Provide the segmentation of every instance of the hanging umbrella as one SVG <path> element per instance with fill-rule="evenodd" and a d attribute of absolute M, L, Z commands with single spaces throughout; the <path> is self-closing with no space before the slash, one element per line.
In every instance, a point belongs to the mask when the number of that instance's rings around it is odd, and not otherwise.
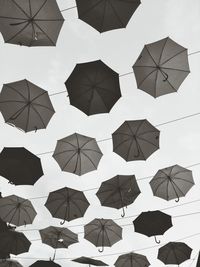
<path fill-rule="evenodd" d="M 58 140 L 53 156 L 59 165 L 62 171 L 73 173 L 79 176 L 97 169 L 100 160 L 102 156 L 102 152 L 101 152 L 97 143 L 95 139 L 87 136 L 82 135 L 75 133 L 65 138 Z"/>
<path fill-rule="evenodd" d="M 181 46 L 168 37 L 163 39 L 156 42 L 145 45 L 140 55 L 134 65 L 133 68 L 135 75 L 138 89 L 141 89 L 155 98 L 167 94 L 172 93 L 177 91 L 184 80 L 190 72 L 188 60 L 188 56 L 187 49 Z"/>
<path fill-rule="evenodd" d="M 198 259 L 197 260 L 196 267 L 200 267 L 200 253 L 199 251 Z"/>
<path fill-rule="evenodd" d="M 22 1 L 4 0 L 0 0 L 0 30 L 6 43 L 28 46 L 55 46 L 57 41 L 58 36 L 62 26 L 64 19 L 59 9 L 56 1 L 46 0 L 36 0 Z"/>
<path fill-rule="evenodd" d="M 39 260 L 37 261 L 28 267 L 61 267 L 61 266 L 53 261 L 49 261 Z"/>
<path fill-rule="evenodd" d="M 149 237 L 154 236 L 157 243 L 160 243 L 160 241 L 157 241 L 156 236 L 159 235 L 163 235 L 167 230 L 173 226 L 172 223 L 171 216 L 162 212 L 158 210 L 154 211 L 142 212 L 133 222 L 135 228 L 135 232 L 137 232 L 145 235 Z"/>
<path fill-rule="evenodd" d="M 104 247 L 110 247 L 122 239 L 122 228 L 113 221 L 114 220 L 108 219 L 101 219 L 97 218 L 92 221 L 86 225 L 84 227 L 84 238 L 92 243 L 97 247 L 102 247 L 102 249 L 99 249 L 99 253 L 104 251 Z"/>
<path fill-rule="evenodd" d="M 131 267 L 148 267 L 150 264 L 146 256 L 140 254 L 134 253 L 129 253 L 127 254 L 126 254 L 119 256 L 117 260 L 114 265 L 116 266 L 114 267 L 124 267 L 122 266 Z"/>
<path fill-rule="evenodd" d="M 79 20 L 80 19 L 88 24 L 94 28 L 101 33 L 115 29 L 124 28 L 126 27 L 133 14 L 140 4 L 140 0 L 131 0 L 127 1 L 115 0 L 86 0 L 84 1 L 80 0 L 76 0 L 78 11 Z"/>
<path fill-rule="evenodd" d="M 176 202 L 178 202 L 180 197 L 184 197 L 194 184 L 193 176 L 192 175 L 192 171 L 189 170 L 178 165 L 175 165 L 159 170 L 150 182 L 150 185 L 153 192 L 154 196 L 156 196 L 163 199 L 168 200 L 176 199 Z"/>
<path fill-rule="evenodd" d="M 22 147 L 9 147 L 5 148 L 4 148 L 0 154 L 0 175 L 7 179 L 11 183 L 17 185 L 34 185 L 41 176 L 43 176 L 43 172 L 40 159 L 29 151 Z"/>
<path fill-rule="evenodd" d="M 22 253 L 28 252 L 30 247 L 31 243 L 26 237 L 23 233 L 18 232 L 12 230 L 2 233 L 0 233 L 0 241 L 1 239 L 0 246 L 0 251 L 6 253 L 15 254 L 13 255 L 18 255 Z"/>
<path fill-rule="evenodd" d="M 90 205 L 83 192 L 66 187 L 52 192 L 51 191 L 45 204 L 45 205 L 53 217 L 63 219 L 62 226 L 65 222 L 66 221 L 70 221 L 78 218 L 83 217 L 86 211 L 89 206 Z"/>
<path fill-rule="evenodd" d="M 32 223 L 34 219 L 37 214 L 32 204 L 29 200 L 13 195 L 6 197 L 0 199 L 0 215 L 1 219 L 9 223 L 9 224 L 13 224 L 17 226 L 27 225 L 28 224 L 32 224 Z"/>
<path fill-rule="evenodd" d="M 190 259 L 191 253 L 192 253 L 192 249 L 187 245 L 185 243 L 179 242 L 169 242 L 169 243 L 158 249 L 158 259 L 162 261 L 165 265 L 170 264 L 179 265 L 189 259 Z"/>
<path fill-rule="evenodd" d="M 0 267 L 22 267 L 22 266 L 19 262 L 12 260 L 2 260 L 4 261 L 0 262 Z"/>
<path fill-rule="evenodd" d="M 46 128 L 51 118 L 55 112 L 50 99 L 47 91 L 44 90 L 27 80 L 21 80 L 15 82 L 9 83 L 4 85 L 0 94 L 0 110 L 4 118 L 5 122 L 22 130 L 25 132 L 35 131 Z"/>
<path fill-rule="evenodd" d="M 127 161 L 141 160 L 145 160 L 154 152 L 159 149 L 159 135 L 160 133 L 158 129 L 157 129 L 146 120 L 136 120 L 132 121 L 126 121 L 112 134 L 113 144 L 113 151 L 119 155 Z"/>
<path fill-rule="evenodd" d="M 101 203 L 101 205 L 113 208 L 119 209 L 123 208 L 123 212 L 122 217 L 126 216 L 125 215 L 125 211 L 124 208 L 133 203 L 140 193 L 141 193 L 134 175 L 118 175 L 102 183 L 97 193 L 96 194 L 99 199 Z"/>
<path fill-rule="evenodd" d="M 84 112 L 87 116 L 102 113 L 109 113 L 112 108 L 121 96 L 120 86 L 119 81 L 119 74 L 114 71 L 105 64 L 100 60 L 90 62 L 77 64 L 70 76 L 67 80 L 65 84 L 69 95 L 70 103 L 72 105 Z"/>
<path fill-rule="evenodd" d="M 107 266 L 109 265 L 99 260 L 96 260 L 92 258 L 82 256 L 82 257 L 72 260 L 72 261 L 83 264 L 89 265 L 89 267 L 92 265 L 95 266 Z"/>

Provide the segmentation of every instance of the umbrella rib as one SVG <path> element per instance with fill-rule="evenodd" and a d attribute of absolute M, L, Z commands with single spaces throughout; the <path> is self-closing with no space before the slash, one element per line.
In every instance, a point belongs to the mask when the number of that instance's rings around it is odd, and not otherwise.
<path fill-rule="evenodd" d="M 111 2 L 112 1 L 107 2 L 109 3 L 111 7 L 114 12 L 115 15 L 120 23 L 122 27 L 126 27 L 121 20 L 121 18 L 119 17 L 117 12 Z"/>
<path fill-rule="evenodd" d="M 13 20 L 11 19 L 16 20 L 20 20 L 27 21 L 27 17 L 26 19 L 24 18 L 11 17 L 7 16 L 0 16 L 0 20 L 1 18 L 4 19 L 9 19 Z"/>
<path fill-rule="evenodd" d="M 24 14 L 27 18 L 31 18 L 29 16 L 20 5 L 15 2 L 17 1 L 11 0 L 14 4 L 15 5 L 19 8 L 17 9 L 19 9 L 23 12 L 21 13 L 25 13 Z"/>
<path fill-rule="evenodd" d="M 27 21 L 27 24 L 15 34 L 7 40 L 6 41 L 6 42 L 10 42 L 12 40 L 18 35 L 24 31 L 30 24 L 30 21 Z"/>
<path fill-rule="evenodd" d="M 35 14 L 34 16 L 33 14 L 33 19 L 37 16 L 42 9 L 46 4 L 48 0 L 44 0 L 43 4 L 41 6 Z"/>
<path fill-rule="evenodd" d="M 80 213 L 83 218 L 84 214 L 84 212 L 83 214 L 81 210 L 74 200 L 71 199 L 70 201 L 75 205 L 73 206 L 76 206 Z"/>
<path fill-rule="evenodd" d="M 159 58 L 158 64 L 160 65 L 161 59 L 165 48 L 168 40 L 168 39 L 167 37 L 162 48 Z"/>
<path fill-rule="evenodd" d="M 111 247 L 112 245 L 107 232 L 107 228 L 105 228 L 104 231 L 105 235 L 106 235 L 109 242 L 109 246 Z"/>
<path fill-rule="evenodd" d="M 13 87 L 7 84 L 5 84 L 5 87 L 9 87 L 8 88 L 13 90 L 14 91 L 19 95 L 27 102 L 28 100 L 25 96 L 18 91 Z"/>
<path fill-rule="evenodd" d="M 156 147 L 156 148 L 160 148 L 155 144 L 154 144 L 148 140 L 145 139 L 140 137 L 137 137 L 137 138 L 150 144 Z"/>
<path fill-rule="evenodd" d="M 6 100 L 4 101 L 0 101 L 0 104 L 9 103 L 21 103 L 26 104 L 24 103 L 26 102 L 22 101 L 17 100 L 19 101 L 15 100 Z"/>
<path fill-rule="evenodd" d="M 48 109 L 50 111 L 54 112 L 56 111 L 48 107 L 41 104 L 36 103 L 32 103 L 33 104 L 31 105 L 38 106 Z"/>
<path fill-rule="evenodd" d="M 157 69 L 155 67 L 154 70 L 150 72 L 146 77 L 145 75 L 145 78 L 141 81 L 140 82 L 138 85 L 139 88 L 143 83 L 153 72 L 157 71 Z"/>
<path fill-rule="evenodd" d="M 27 214 L 27 215 L 30 221 L 31 224 L 32 221 L 32 217 L 31 219 L 30 215 L 27 210 L 23 207 L 20 208 Z M 32 211 L 34 211 L 34 214 L 35 212 L 33 208 Z"/>
<path fill-rule="evenodd" d="M 176 184 L 173 180 L 171 182 L 175 192 L 177 196 L 178 197 L 179 197 L 177 191 L 176 192 L 175 187 L 181 192 L 182 196 L 186 196 L 185 195 L 182 191 Z"/>
<path fill-rule="evenodd" d="M 88 158 L 89 161 L 91 162 L 95 169 L 97 169 L 97 167 L 94 163 L 89 157 L 89 156 L 82 151 L 82 155 L 83 153 L 85 157 Z"/>
<path fill-rule="evenodd" d="M 38 22 L 37 24 L 34 20 L 33 23 L 34 24 L 40 29 L 38 30 L 42 30 L 41 31 L 53 45 L 56 45 L 54 42 L 48 35 L 38 24 Z"/>
<path fill-rule="evenodd" d="M 102 0 L 99 0 L 98 2 L 93 5 L 91 5 L 91 7 L 86 10 L 84 10 L 86 11 L 81 14 L 79 15 L 82 16 L 83 16 L 89 12 L 94 8 L 100 4 Z"/>
<path fill-rule="evenodd" d="M 76 150 L 72 149 L 70 150 L 66 150 L 59 152 L 53 155 L 55 156 L 60 155 L 64 153 L 75 151 Z"/>
<path fill-rule="evenodd" d="M 41 115 L 40 114 L 37 110 L 37 109 L 34 108 L 36 107 L 32 107 L 34 106 L 30 104 L 30 106 L 35 112 L 38 116 L 44 127 L 45 129 L 46 127 L 46 126 Z"/>
<path fill-rule="evenodd" d="M 61 169 L 64 170 L 69 163 L 72 159 L 77 153 L 76 151 L 69 159 Z"/>
<path fill-rule="evenodd" d="M 124 140 L 115 147 L 114 146 L 114 150 L 115 150 L 126 142 L 129 141 L 130 143 L 131 139 L 129 138 L 125 140 Z"/>
<path fill-rule="evenodd" d="M 90 149 L 82 149 L 85 151 L 92 151 L 102 155 L 102 152 L 96 150 Z"/>
<path fill-rule="evenodd" d="M 145 47 L 150 57 L 156 66 L 157 66 L 157 63 L 156 62 L 152 56 L 146 44 Z"/>
<path fill-rule="evenodd" d="M 80 149 L 81 149 L 87 144 L 92 141 L 96 141 L 95 140 L 94 138 L 91 138 L 85 142 L 81 147 L 80 145 Z"/>
<path fill-rule="evenodd" d="M 59 142 L 62 142 L 70 145 L 76 149 L 77 149 L 77 146 L 76 146 L 69 142 L 62 139 L 63 140 L 59 140 Z"/>
<path fill-rule="evenodd" d="M 121 236 L 113 230 L 114 229 L 109 228 L 109 225 L 108 227 L 109 231 L 113 232 L 115 234 L 121 239 Z"/>
<path fill-rule="evenodd" d="M 176 246 L 176 250 L 178 250 L 187 257 L 187 255 L 180 247 Z"/>
<path fill-rule="evenodd" d="M 166 182 L 166 179 L 160 183 L 156 188 L 154 191 L 154 194 L 156 194 L 160 186 L 163 185 L 164 182 Z"/>
<path fill-rule="evenodd" d="M 94 228 L 86 233 L 84 233 L 84 239 L 86 237 L 97 230 L 99 230 L 99 225 L 95 228 Z M 90 224 L 89 223 L 89 225 L 90 225 Z M 96 224 L 95 225 L 96 227 Z"/>
<path fill-rule="evenodd" d="M 182 180 L 189 183 L 194 184 L 194 183 L 183 178 L 177 177 L 173 177 L 173 179 L 177 179 Z"/>
<path fill-rule="evenodd" d="M 172 59 L 182 53 L 188 50 L 186 49 L 185 49 L 181 51 L 176 54 L 165 61 L 161 64 L 161 66 L 165 64 Z"/>
<path fill-rule="evenodd" d="M 102 17 L 101 26 L 101 33 L 103 30 L 104 22 L 106 10 L 107 1 L 104 1 L 103 15 Z"/>
<path fill-rule="evenodd" d="M 162 69 L 171 70 L 179 71 L 189 73 L 191 72 L 187 70 L 178 69 L 174 68 L 164 67 L 162 65 Z"/>

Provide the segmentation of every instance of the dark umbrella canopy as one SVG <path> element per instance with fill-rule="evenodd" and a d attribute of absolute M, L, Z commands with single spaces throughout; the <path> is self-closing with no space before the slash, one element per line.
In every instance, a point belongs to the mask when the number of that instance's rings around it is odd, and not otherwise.
<path fill-rule="evenodd" d="M 163 39 L 156 42 L 145 45 L 140 55 L 135 63 L 133 67 L 137 83 L 138 89 L 141 89 L 155 98 L 167 94 L 172 93 L 177 91 L 184 80 L 190 72 L 188 60 L 188 56 L 187 49 L 181 46 L 168 37 Z"/>
<path fill-rule="evenodd" d="M 0 262 L 0 267 L 22 267 L 22 266 L 19 262 L 12 260 L 8 260 Z"/>
<path fill-rule="evenodd" d="M 32 223 L 35 218 L 37 214 L 32 204 L 29 200 L 21 198 L 17 196 L 13 195 L 6 197 L 0 199 L 0 215 L 1 219 L 9 223 L 9 224 L 13 224 L 17 226 L 20 226 L 28 224 L 32 224 Z"/>
<path fill-rule="evenodd" d="M 198 259 L 197 260 L 196 267 L 200 267 L 200 253 L 199 251 Z"/>
<path fill-rule="evenodd" d="M 123 158 L 124 160 L 128 161 L 141 160 L 145 160 L 154 152 L 159 149 L 159 139 L 160 131 L 157 129 L 146 120 L 136 120 L 132 121 L 126 121 L 112 134 L 113 144 L 113 151 Z"/>
<path fill-rule="evenodd" d="M 161 243 L 160 242 L 156 240 L 156 236 L 159 235 L 163 235 L 168 229 L 172 227 L 172 223 L 171 216 L 162 212 L 158 210 L 154 211 L 142 212 L 133 222 L 135 230 L 135 232 L 137 232 L 145 235 L 149 237 L 154 236 L 157 243 Z"/>
<path fill-rule="evenodd" d="M 49 261 L 39 260 L 37 261 L 28 267 L 61 267 L 61 266 L 53 261 Z"/>
<path fill-rule="evenodd" d="M 75 133 L 65 138 L 58 140 L 53 156 L 59 165 L 62 171 L 73 173 L 79 176 L 97 169 L 100 160 L 102 156 L 102 153 L 95 139 L 87 136 L 82 135 Z"/>
<path fill-rule="evenodd" d="M 76 0 L 78 11 L 79 18 L 100 32 L 100 33 L 112 30 L 126 27 L 133 14 L 140 4 L 140 0 L 122 0 L 124 1 L 118 0 L 86 0 L 84 1 L 80 0 Z"/>
<path fill-rule="evenodd" d="M 117 260 L 114 265 L 116 266 L 114 267 L 124 267 L 122 266 L 131 267 L 148 267 L 150 264 L 146 256 L 140 254 L 134 253 L 129 253 L 127 254 L 126 254 L 119 256 Z"/>
<path fill-rule="evenodd" d="M 189 259 L 190 259 L 191 253 L 192 253 L 192 249 L 187 245 L 185 243 L 179 242 L 169 242 L 169 243 L 165 245 L 158 250 L 158 259 L 162 261 L 165 265 L 170 264 L 179 265 Z"/>
<path fill-rule="evenodd" d="M 22 80 L 10 83 L 4 85 L 0 94 L 0 110 L 4 118 L 5 122 L 22 130 L 25 132 L 35 131 L 46 128 L 51 118 L 55 112 L 48 94 L 48 92 L 27 80 Z"/>
<path fill-rule="evenodd" d="M 15 184 L 16 185 L 34 185 L 41 176 L 43 176 L 43 172 L 40 159 L 29 151 L 22 147 L 13 147 L 7 148 L 9 147 L 5 148 L 4 148 L 0 154 L 0 175 L 7 179 L 11 183 Z"/>
<path fill-rule="evenodd" d="M 86 225 L 84 227 L 84 238 L 92 243 L 97 247 L 101 247 L 103 248 L 99 250 L 99 252 L 103 252 L 104 251 L 104 247 L 110 247 L 122 239 L 122 228 L 113 221 L 114 220 L 108 219 L 101 219 L 97 218 L 92 221 Z"/>
<path fill-rule="evenodd" d="M 150 185 L 153 192 L 154 196 L 156 196 L 163 199 L 168 200 L 176 199 L 176 203 L 178 201 L 180 197 L 184 197 L 194 184 L 193 176 L 192 175 L 192 171 L 189 170 L 178 165 L 175 165 L 159 170 L 150 182 Z"/>
<path fill-rule="evenodd" d="M 100 60 L 90 62 L 77 64 L 70 76 L 67 80 L 65 84 L 69 95 L 70 103 L 72 105 L 84 112 L 87 116 L 102 113 L 108 113 L 121 96 L 120 86 L 119 81 L 119 74 L 114 71 L 105 64 Z"/>
<path fill-rule="evenodd" d="M 60 31 L 64 20 L 62 15 L 59 9 L 56 1 L 48 0 L 32 0 L 26 1 L 0 0 L 0 30 L 6 43 L 28 46 L 55 46 Z"/>
<path fill-rule="evenodd" d="M 83 264 L 86 264 L 90 266 L 92 265 L 95 266 L 107 266 L 109 265 L 99 260 L 96 260 L 92 258 L 82 256 L 82 257 L 72 260 L 72 261 Z"/>
<path fill-rule="evenodd" d="M 62 225 L 66 222 L 64 221 L 70 221 L 84 216 L 85 213 L 89 206 L 90 205 L 83 192 L 66 187 L 52 192 L 51 191 L 45 204 L 45 205 L 53 217 L 63 219 Z"/>
<path fill-rule="evenodd" d="M 102 183 L 97 193 L 96 194 L 99 199 L 101 203 L 101 205 L 118 209 L 123 208 L 123 212 L 122 216 L 123 218 L 125 214 L 124 207 L 125 207 L 133 203 L 137 197 L 138 197 L 141 192 L 139 188 L 136 180 L 134 175 L 118 175 Z"/>

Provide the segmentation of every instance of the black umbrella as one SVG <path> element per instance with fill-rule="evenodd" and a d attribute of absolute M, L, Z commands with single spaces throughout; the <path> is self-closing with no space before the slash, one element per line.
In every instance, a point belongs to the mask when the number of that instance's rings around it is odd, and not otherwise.
<path fill-rule="evenodd" d="M 62 170 L 68 172 L 73 173 L 79 176 L 89 172 L 97 169 L 100 160 L 102 156 L 102 153 L 95 139 L 87 136 L 82 135 L 75 133 L 65 138 L 58 140 L 53 156 L 59 165 Z"/>
<path fill-rule="evenodd" d="M 30 247 L 31 243 L 26 237 L 23 233 L 18 232 L 11 230 L 3 233 L 0 233 L 0 241 L 1 239 L 0 246 L 0 251 L 4 253 L 8 253 L 16 255 L 23 253 L 28 252 Z"/>
<path fill-rule="evenodd" d="M 66 221 L 70 221 L 78 218 L 83 217 L 86 211 L 89 206 L 90 205 L 83 192 L 69 188 L 66 187 L 61 189 L 51 192 L 50 193 L 47 200 L 45 204 L 46 207 L 50 212 L 53 217 L 63 219 L 62 226 L 65 222 Z"/>
<path fill-rule="evenodd" d="M 0 262 L 0 267 L 22 267 L 22 266 L 19 262 L 12 260 L 2 260 L 4 261 Z"/>
<path fill-rule="evenodd" d="M 169 243 L 158 249 L 158 259 L 162 261 L 165 265 L 170 264 L 179 265 L 189 259 L 190 259 L 191 253 L 192 253 L 192 249 L 187 245 L 185 243 L 179 242 L 169 242 Z"/>
<path fill-rule="evenodd" d="M 92 265 L 95 266 L 107 266 L 109 265 L 99 260 L 96 260 L 92 258 L 81 256 L 83 257 L 77 258 L 73 260 L 72 261 L 83 264 L 89 265 L 89 267 Z"/>
<path fill-rule="evenodd" d="M 27 80 L 20 80 L 12 83 L 4 84 L 3 88 L 0 94 L 0 110 L 4 118 L 5 122 L 22 130 L 25 132 L 35 131 L 46 128 L 51 118 L 55 112 L 48 94 L 48 92 Z"/>
<path fill-rule="evenodd" d="M 92 115 L 102 113 L 108 113 L 121 96 L 120 86 L 119 81 L 119 74 L 114 71 L 105 64 L 100 60 L 90 62 L 77 64 L 70 76 L 67 80 L 65 84 L 69 95 L 70 104 L 76 107 L 82 111 L 87 115 Z"/>
<path fill-rule="evenodd" d="M 156 196 L 163 199 L 168 200 L 176 199 L 176 202 L 178 202 L 180 197 L 184 197 L 194 184 L 193 176 L 192 175 L 192 171 L 189 170 L 178 165 L 174 165 L 169 167 L 159 170 L 150 182 L 150 185 L 153 192 L 154 196 Z"/>
<path fill-rule="evenodd" d="M 22 147 L 13 147 L 7 148 L 4 148 L 0 154 L 0 175 L 7 179 L 11 183 L 17 185 L 34 185 L 41 176 L 43 176 L 43 172 L 40 159 L 29 151 Z"/>
<path fill-rule="evenodd" d="M 188 56 L 187 49 L 181 46 L 168 37 L 163 39 L 156 42 L 145 45 L 140 55 L 135 63 L 133 67 L 137 83 L 138 89 L 141 89 L 155 98 L 167 94 L 172 93 L 177 91 L 184 80 L 190 72 L 188 60 Z"/>
<path fill-rule="evenodd" d="M 101 205 L 114 208 L 119 209 L 123 208 L 123 212 L 122 217 L 126 216 L 125 215 L 125 211 L 124 208 L 133 203 L 140 193 L 141 193 L 134 175 L 118 175 L 102 183 L 97 193 L 96 194 L 99 199 L 101 203 Z"/>
<path fill-rule="evenodd" d="M 0 0 L 0 30 L 6 43 L 29 46 L 55 46 L 60 31 L 63 23 L 64 19 L 59 9 L 56 1 L 46 0 L 36 0 L 22 1 Z"/>
<path fill-rule="evenodd" d="M 114 267 L 124 267 L 122 266 L 131 267 L 148 267 L 150 264 L 146 256 L 140 254 L 134 253 L 129 253 L 127 254 L 126 254 L 119 256 L 117 260 L 114 265 L 116 266 Z"/>
<path fill-rule="evenodd" d="M 32 223 L 35 218 L 37 214 L 32 204 L 29 200 L 13 195 L 6 197 L 0 199 L 0 215 L 1 219 L 9 223 L 13 224 L 17 226 L 20 226 L 28 224 L 32 224 Z"/>
<path fill-rule="evenodd" d="M 114 220 L 108 219 L 101 219 L 97 218 L 92 221 L 86 225 L 84 227 L 84 238 L 92 243 L 97 247 L 102 247 L 102 249 L 99 249 L 99 253 L 104 251 L 104 247 L 110 247 L 122 239 L 122 228 L 113 221 Z"/>
<path fill-rule="evenodd" d="M 39 260 L 37 261 L 28 267 L 61 267 L 61 266 L 53 261 L 49 261 Z"/>
<path fill-rule="evenodd" d="M 142 212 L 133 222 L 135 230 L 135 232 L 137 232 L 145 235 L 149 237 L 154 236 L 157 243 L 160 243 L 160 241 L 157 241 L 156 236 L 159 235 L 163 235 L 167 230 L 173 226 L 172 223 L 171 216 L 162 212 L 158 210 L 154 211 Z"/>
<path fill-rule="evenodd" d="M 160 131 L 157 129 L 146 120 L 135 120 L 133 121 L 126 121 L 112 134 L 113 144 L 113 151 L 119 155 L 127 161 L 140 160 L 145 160 L 154 152 L 159 149 L 159 139 Z"/>
<path fill-rule="evenodd" d="M 133 14 L 140 4 L 140 0 L 122 0 L 124 1 L 118 0 L 86 0 L 84 1 L 80 0 L 76 0 L 78 10 L 78 14 L 79 18 L 100 32 L 104 32 L 115 29 L 124 28 L 126 27 Z"/>

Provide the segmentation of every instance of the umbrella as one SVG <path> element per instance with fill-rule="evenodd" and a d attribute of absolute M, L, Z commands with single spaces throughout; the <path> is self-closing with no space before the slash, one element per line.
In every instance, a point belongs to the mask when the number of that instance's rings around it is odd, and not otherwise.
<path fill-rule="evenodd" d="M 61 189 L 51 192 L 50 193 L 47 200 L 45 204 L 46 207 L 50 212 L 53 217 L 63 219 L 62 226 L 65 222 L 66 221 L 70 221 L 78 218 L 83 217 L 86 211 L 89 206 L 90 205 L 83 192 L 66 187 Z"/>
<path fill-rule="evenodd" d="M 11 230 L 3 233 L 0 233 L 0 241 L 1 239 L 0 246 L 0 251 L 6 253 L 8 253 L 16 255 L 23 253 L 28 252 L 30 247 L 31 243 L 26 237 L 23 233 L 18 232 Z"/>
<path fill-rule="evenodd" d="M 95 259 L 82 256 L 82 257 L 72 260 L 72 261 L 77 262 L 83 264 L 88 264 L 89 266 L 90 267 L 91 265 L 98 266 L 107 266 L 109 265 L 99 260 L 95 260 Z"/>
<path fill-rule="evenodd" d="M 190 72 L 188 60 L 188 56 L 187 49 L 181 46 L 168 37 L 163 39 L 156 42 L 145 45 L 140 55 L 134 65 L 133 68 L 135 75 L 138 89 L 141 89 L 155 98 L 167 94 L 172 93 L 177 91 L 184 80 Z"/>
<path fill-rule="evenodd" d="M 124 207 L 126 207 L 134 202 L 137 197 L 141 193 L 134 175 L 118 175 L 102 183 L 97 193 L 96 194 L 99 199 L 101 203 L 101 205 L 114 208 L 119 209 L 123 208 L 123 212 L 122 217 L 126 216 L 125 215 Z"/>
<path fill-rule="evenodd" d="M 0 0 L 0 30 L 6 43 L 28 46 L 55 46 L 60 31 L 64 20 L 62 15 L 59 9 L 56 1 L 46 0 L 36 0 L 22 1 L 4 0 Z"/>
<path fill-rule="evenodd" d="M 162 261 L 165 264 L 174 264 L 179 265 L 189 259 L 190 259 L 191 253 L 192 253 L 192 249 L 187 245 L 185 243 L 179 242 L 169 242 L 169 243 L 158 249 L 158 259 Z"/>
<path fill-rule="evenodd" d="M 189 170 L 178 165 L 175 165 L 159 170 L 150 182 L 150 185 L 153 192 L 154 196 L 156 196 L 163 199 L 168 200 L 176 199 L 176 202 L 178 202 L 180 197 L 181 197 L 185 196 L 190 189 L 194 184 L 193 176 L 192 175 L 192 171 Z"/>
<path fill-rule="evenodd" d="M 22 266 L 19 262 L 12 260 L 6 260 L 1 262 L 0 263 L 0 267 L 22 267 Z"/>
<path fill-rule="evenodd" d="M 101 219 L 97 218 L 92 221 L 86 225 L 84 227 L 84 238 L 92 243 L 97 247 L 102 247 L 102 249 L 99 249 L 99 253 L 104 251 L 104 247 L 110 247 L 122 239 L 122 228 L 113 221 L 114 220 L 108 219 Z"/>
<path fill-rule="evenodd" d="M 32 223 L 34 219 L 37 214 L 32 204 L 29 200 L 13 195 L 6 197 L 0 199 L 0 215 L 1 219 L 9 223 L 13 224 L 17 226 L 20 226 L 28 224 L 32 224 Z"/>
<path fill-rule="evenodd" d="M 22 130 L 25 132 L 35 131 L 46 128 L 51 118 L 55 112 L 50 99 L 47 91 L 44 90 L 27 80 L 21 80 L 15 82 L 9 83 L 4 85 L 0 94 L 0 110 L 4 118 L 5 122 Z"/>
<path fill-rule="evenodd" d="M 140 254 L 134 253 L 129 253 L 127 254 L 126 254 L 119 256 L 117 260 L 114 265 L 116 266 L 114 267 L 124 267 L 122 266 L 131 267 L 148 267 L 150 264 L 146 256 Z"/>
<path fill-rule="evenodd" d="M 199 252 L 197 261 L 196 266 L 196 267 L 200 267 L 200 252 Z"/>
<path fill-rule="evenodd" d="M 94 28 L 101 33 L 104 32 L 115 29 L 124 28 L 126 27 L 133 14 L 140 4 L 140 0 L 131 0 L 127 1 L 115 0 L 86 0 L 84 1 L 80 0 L 76 0 L 78 11 L 78 15 L 80 19 L 88 24 Z"/>
<path fill-rule="evenodd" d="M 49 261 L 39 260 L 37 261 L 28 267 L 61 267 L 61 266 L 53 261 Z"/>
<path fill-rule="evenodd" d="M 160 241 L 157 241 L 156 236 L 159 235 L 163 235 L 168 229 L 172 227 L 172 223 L 171 216 L 162 212 L 158 210 L 154 211 L 142 212 L 133 222 L 135 228 L 135 232 L 137 232 L 145 235 L 149 237 L 154 236 L 157 243 L 160 243 Z"/>
<path fill-rule="evenodd" d="M 5 147 L 0 154 L 0 175 L 4 177 L 9 180 L 10 183 L 17 185 L 34 185 L 38 179 L 42 176 L 43 176 L 43 172 L 41 164 L 40 158 L 39 158 L 26 149 L 22 147 Z"/>
<path fill-rule="evenodd" d="M 132 121 L 126 121 L 112 134 L 113 144 L 113 151 L 119 155 L 127 161 L 140 160 L 145 160 L 154 152 L 159 149 L 159 135 L 160 133 L 158 129 L 157 129 L 146 120 L 136 120 Z"/>
<path fill-rule="evenodd" d="M 70 76 L 67 80 L 65 84 L 69 95 L 70 103 L 72 105 L 84 112 L 87 116 L 102 113 L 109 113 L 112 108 L 121 96 L 120 86 L 119 81 L 119 74 L 114 71 L 105 64 L 100 60 L 90 62 L 77 64 Z"/>
<path fill-rule="evenodd" d="M 58 140 L 53 156 L 59 165 L 62 171 L 73 173 L 79 176 L 97 169 L 100 160 L 102 156 L 102 152 L 101 152 L 97 143 L 95 139 L 87 136 L 82 135 L 75 133 L 65 138 Z"/>

